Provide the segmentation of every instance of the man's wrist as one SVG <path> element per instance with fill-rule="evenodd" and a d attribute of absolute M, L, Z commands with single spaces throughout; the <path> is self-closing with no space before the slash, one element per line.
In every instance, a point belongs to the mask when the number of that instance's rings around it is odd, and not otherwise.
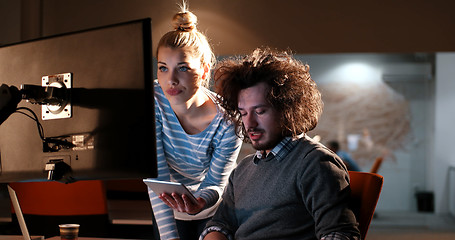
<path fill-rule="evenodd" d="M 206 235 L 212 232 L 217 232 L 222 234 L 229 240 L 233 240 L 232 235 L 226 230 L 218 226 L 209 226 L 202 232 L 200 237 L 199 240 L 203 240 Z"/>

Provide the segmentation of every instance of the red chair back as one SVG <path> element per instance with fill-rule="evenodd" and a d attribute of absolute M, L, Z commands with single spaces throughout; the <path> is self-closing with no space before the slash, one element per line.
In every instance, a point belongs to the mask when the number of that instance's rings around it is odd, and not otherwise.
<path fill-rule="evenodd" d="M 351 192 L 351 206 L 353 210 L 359 224 L 359 228 L 361 235 L 361 239 L 365 239 L 380 195 L 382 189 L 383 181 L 383 177 L 375 173 L 361 172 L 349 171 L 350 178 Z"/>
<path fill-rule="evenodd" d="M 41 215 L 48 216 L 64 216 L 87 215 L 95 215 L 108 214 L 107 201 L 104 184 L 102 180 L 95 180 L 91 181 L 78 181 L 74 183 L 66 184 L 58 182 L 17 182 L 8 184 L 16 191 L 23 214 Z"/>
<path fill-rule="evenodd" d="M 374 162 L 370 170 L 371 173 L 378 173 L 378 171 L 381 166 L 384 159 L 384 157 L 382 156 L 378 157 L 377 157 Z"/>

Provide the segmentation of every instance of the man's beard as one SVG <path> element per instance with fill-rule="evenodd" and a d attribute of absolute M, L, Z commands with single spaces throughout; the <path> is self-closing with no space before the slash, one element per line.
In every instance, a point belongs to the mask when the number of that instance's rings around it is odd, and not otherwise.
<path fill-rule="evenodd" d="M 251 141 L 252 147 L 256 150 L 270 150 L 274 148 L 284 137 L 282 136 L 275 136 L 277 137 L 273 139 L 262 143 L 258 143 L 258 142 Z"/>

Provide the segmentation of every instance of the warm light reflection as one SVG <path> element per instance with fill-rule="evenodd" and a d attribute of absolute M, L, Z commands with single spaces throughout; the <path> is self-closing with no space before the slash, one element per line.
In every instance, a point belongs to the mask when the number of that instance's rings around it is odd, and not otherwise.
<path fill-rule="evenodd" d="M 342 82 L 346 84 L 355 83 L 364 85 L 373 84 L 380 82 L 381 77 L 381 73 L 380 69 L 369 64 L 363 63 L 346 63 L 339 66 L 328 72 L 328 80 L 335 82 Z"/>

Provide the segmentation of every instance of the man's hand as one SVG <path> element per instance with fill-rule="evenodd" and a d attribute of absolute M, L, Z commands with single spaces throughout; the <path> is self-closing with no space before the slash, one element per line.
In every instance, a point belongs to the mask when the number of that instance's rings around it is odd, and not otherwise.
<path fill-rule="evenodd" d="M 159 194 L 159 198 L 168 206 L 178 211 L 179 212 L 185 212 L 189 214 L 196 214 L 203 210 L 207 202 L 205 200 L 201 198 L 197 198 L 198 203 L 194 204 L 187 195 L 183 194 L 184 195 L 175 194 L 177 193 L 172 193 L 171 195 L 164 193 L 160 195 Z"/>
<path fill-rule="evenodd" d="M 228 240 L 226 236 L 223 234 L 219 232 L 215 231 L 208 233 L 204 238 L 204 240 Z"/>

